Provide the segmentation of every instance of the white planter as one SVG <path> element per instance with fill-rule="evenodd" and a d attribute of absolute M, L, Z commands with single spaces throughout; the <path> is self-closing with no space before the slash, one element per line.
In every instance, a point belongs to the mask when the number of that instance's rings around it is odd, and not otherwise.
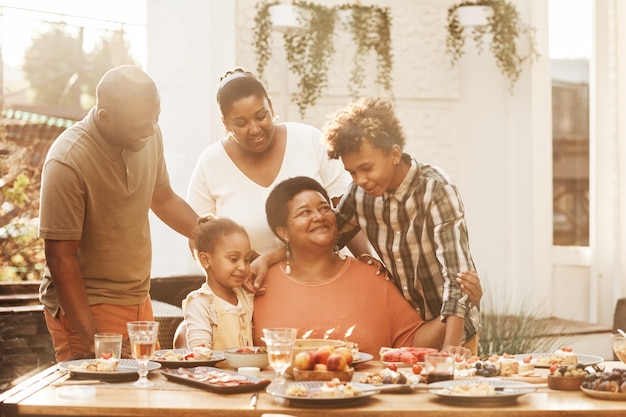
<path fill-rule="evenodd" d="M 273 28 L 275 30 L 282 33 L 287 33 L 291 34 L 304 32 L 306 30 L 303 24 L 304 18 L 300 15 L 305 12 L 300 7 L 293 5 L 274 5 L 269 8 L 270 17 L 272 22 Z"/>
<path fill-rule="evenodd" d="M 487 18 L 493 16 L 493 10 L 490 6 L 473 5 L 468 6 L 463 6 L 459 7 L 456 11 L 459 22 L 462 26 L 466 27 L 485 26 L 488 22 Z"/>
<path fill-rule="evenodd" d="M 352 25 L 353 15 L 353 11 L 350 9 L 340 9 L 342 10 L 337 10 L 336 14 L 338 21 L 343 27 L 348 28 Z"/>

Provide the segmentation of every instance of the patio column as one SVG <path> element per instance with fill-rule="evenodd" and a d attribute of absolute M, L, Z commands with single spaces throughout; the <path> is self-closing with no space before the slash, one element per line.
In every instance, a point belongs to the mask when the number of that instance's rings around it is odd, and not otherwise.
<path fill-rule="evenodd" d="M 236 2 L 192 0 L 177 2 L 169 0 L 149 0 L 147 4 L 147 72 L 155 79 L 161 94 L 161 111 L 160 124 L 164 138 L 165 155 L 168 166 L 172 187 L 177 194 L 184 198 L 192 171 L 200 152 L 224 132 L 215 100 L 215 91 L 219 76 L 235 64 L 235 20 Z M 153 215 L 151 221 L 153 245 L 153 277 L 190 274 L 200 271 L 191 258 L 186 239 L 170 229 Z"/>

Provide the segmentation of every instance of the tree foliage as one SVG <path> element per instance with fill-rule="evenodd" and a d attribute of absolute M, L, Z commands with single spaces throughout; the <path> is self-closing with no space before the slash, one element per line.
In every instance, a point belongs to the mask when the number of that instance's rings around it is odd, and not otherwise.
<path fill-rule="evenodd" d="M 106 33 L 98 42 L 93 52 L 87 54 L 83 48 L 83 34 L 82 29 L 72 32 L 72 28 L 62 23 L 53 23 L 47 30 L 34 35 L 30 47 L 25 51 L 24 62 L 22 68 L 26 78 L 29 82 L 34 94 L 34 102 L 38 103 L 67 105 L 80 108 L 82 102 L 88 103 L 83 107 L 90 107 L 94 97 L 97 83 L 104 73 L 109 69 L 122 64 L 137 64 L 129 51 L 129 46 L 125 40 L 123 30 L 111 31 Z"/>
<path fill-rule="evenodd" d="M 72 28 L 62 24 L 52 24 L 46 32 L 34 35 L 31 46 L 26 50 L 22 69 L 33 90 L 35 103 L 77 107 L 82 103 L 89 107 L 94 102 L 95 90 L 98 81 L 109 68 L 124 64 L 136 64 L 129 52 L 129 47 L 125 40 L 123 31 L 109 31 L 101 38 L 91 53 L 84 53 L 81 31 L 72 34 Z M 34 143 L 51 141 L 51 138 L 41 137 L 28 140 L 21 138 L 9 140 L 5 128 L 0 125 L 0 281 L 38 280 L 42 278 L 45 264 L 43 242 L 37 235 L 40 181 L 43 158 L 32 158 L 36 151 Z"/>
<path fill-rule="evenodd" d="M 43 242 L 37 235 L 39 198 L 41 165 L 33 166 L 29 157 L 32 151 L 31 147 L 20 147 L 13 143 L 6 140 L 6 133 L 3 129 L 0 133 L 0 206 L 0 281 L 33 280 L 41 280 L 44 268 L 44 261 Z"/>

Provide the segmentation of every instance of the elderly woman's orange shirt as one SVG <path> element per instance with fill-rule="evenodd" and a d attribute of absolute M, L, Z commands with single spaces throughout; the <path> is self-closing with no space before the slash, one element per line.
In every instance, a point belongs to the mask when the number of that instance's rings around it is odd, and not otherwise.
<path fill-rule="evenodd" d="M 360 351 L 377 355 L 382 346 L 392 347 L 411 346 L 413 337 L 416 331 L 424 322 L 419 315 L 403 297 L 392 281 L 388 281 L 381 275 L 376 275 L 376 267 L 368 265 L 349 256 L 338 274 L 321 284 L 312 285 L 300 282 L 285 273 L 279 263 L 270 268 L 264 281 L 267 290 L 265 294 L 255 297 L 253 319 L 253 337 L 255 345 L 264 345 L 260 338 L 264 335 L 261 329 L 271 327 L 293 327 L 298 329 L 298 338 L 302 337 L 304 333 L 313 330 L 308 338 L 324 338 L 327 331 L 334 329 L 327 338 L 334 339 L 343 339 L 347 331 L 353 326 L 353 330 L 348 340 L 359 343 Z"/>

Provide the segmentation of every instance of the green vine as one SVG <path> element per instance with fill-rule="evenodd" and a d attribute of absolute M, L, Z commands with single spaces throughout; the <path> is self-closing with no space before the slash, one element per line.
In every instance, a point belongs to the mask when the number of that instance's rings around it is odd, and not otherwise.
<path fill-rule="evenodd" d="M 377 75 L 375 82 L 391 94 L 392 86 L 392 61 L 390 29 L 392 24 L 389 9 L 375 6 L 345 5 L 330 7 L 300 0 L 294 0 L 291 4 L 302 9 L 300 20 L 306 30 L 296 33 L 284 33 L 283 38 L 289 70 L 298 76 L 298 90 L 292 94 L 292 100 L 298 107 L 300 114 L 303 118 L 307 108 L 315 104 L 327 86 L 329 69 L 335 51 L 334 38 L 338 10 L 352 10 L 351 20 L 347 24 L 356 48 L 354 55 L 354 66 L 351 73 L 349 89 L 351 96 L 356 97 L 365 87 L 365 59 L 372 50 L 377 53 Z M 256 12 L 253 44 L 257 58 L 257 74 L 264 80 L 264 72 L 271 55 L 271 34 L 273 30 L 269 10 L 271 6 L 281 3 L 276 0 L 264 0 L 256 5 Z"/>
<path fill-rule="evenodd" d="M 293 101 L 297 104 L 301 117 L 304 117 L 307 107 L 314 105 L 327 85 L 330 62 L 335 50 L 333 40 L 335 25 L 335 9 L 306 2 L 297 2 L 298 5 L 310 11 L 307 17 L 306 26 L 317 30 L 308 30 L 302 33 L 288 34 L 284 35 L 286 54 L 290 69 L 293 73 L 299 76 L 298 89 L 292 96 Z"/>
<path fill-rule="evenodd" d="M 260 79 L 264 80 L 264 71 L 271 55 L 271 42 L 272 26 L 269 9 L 271 6 L 280 4 L 278 0 L 272 0 L 270 1 L 262 1 L 256 5 L 256 15 L 254 20 L 255 24 L 254 31 L 254 39 L 253 44 L 257 58 L 257 73 Z"/>
<path fill-rule="evenodd" d="M 376 6 L 350 5 L 343 5 L 338 9 L 352 11 L 350 21 L 346 23 L 347 29 L 351 31 L 352 39 L 357 47 L 354 56 L 354 64 L 351 74 L 350 92 L 352 97 L 358 97 L 361 90 L 365 88 L 365 58 L 373 49 L 377 55 L 377 75 L 376 82 L 384 88 L 386 92 L 391 93 L 392 85 L 392 79 L 391 75 L 393 64 L 392 60 L 390 30 L 391 20 L 389 9 Z"/>
<path fill-rule="evenodd" d="M 477 47 L 479 54 L 484 50 L 484 38 L 485 34 L 491 34 L 492 38 L 489 48 L 496 60 L 496 64 L 504 76 L 508 78 L 510 91 L 512 92 L 526 62 L 532 62 L 539 57 L 536 47 L 535 34 L 535 29 L 522 21 L 515 5 L 505 0 L 468 0 L 456 4 L 448 8 L 446 50 L 451 56 L 451 63 L 455 64 L 464 53 L 465 38 L 464 27 L 460 24 L 457 14 L 457 8 L 464 6 L 475 6 L 479 5 L 491 7 L 494 13 L 487 18 L 487 25 L 473 28 L 470 35 Z M 522 38 L 526 39 L 529 45 L 527 53 L 520 53 L 517 42 Z"/>

